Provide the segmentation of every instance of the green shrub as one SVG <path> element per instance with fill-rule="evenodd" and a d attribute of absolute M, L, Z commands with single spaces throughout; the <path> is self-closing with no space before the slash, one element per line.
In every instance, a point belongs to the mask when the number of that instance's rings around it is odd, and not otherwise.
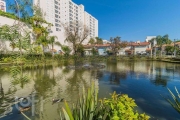
<path fill-rule="evenodd" d="M 13 58 L 11 57 L 5 57 L 7 58 L 2 58 L 2 61 L 6 63 L 11 62 L 13 62 Z"/>
<path fill-rule="evenodd" d="M 4 12 L 0 10 L 0 16 L 3 16 L 8 18 L 15 19 L 15 20 L 19 18 L 13 14 L 6 12 Z"/>
<path fill-rule="evenodd" d="M 140 114 L 136 111 L 133 109 L 137 106 L 133 99 L 128 97 L 128 95 L 122 94 L 116 94 L 116 92 L 113 93 L 109 99 L 105 98 L 99 102 L 97 102 L 97 91 L 98 90 L 94 89 L 94 85 L 92 85 L 91 88 L 90 87 L 86 93 L 83 88 L 83 92 L 82 96 L 80 96 L 76 106 L 73 106 L 72 111 L 70 108 L 67 102 L 65 100 L 65 108 L 62 108 L 64 115 L 65 119 L 68 120 L 148 120 L 150 117 L 148 115 L 144 114 Z M 61 120 L 63 120 L 62 114 L 60 114 L 61 118 Z"/>
<path fill-rule="evenodd" d="M 106 98 L 101 101 L 101 104 L 106 107 L 104 108 L 109 108 L 109 109 L 110 110 L 106 111 L 108 109 L 103 110 L 103 112 L 104 110 L 107 114 L 108 112 L 107 117 L 106 119 L 109 120 L 148 120 L 150 117 L 148 115 L 144 114 L 140 114 L 136 111 L 134 109 L 137 105 L 136 106 L 135 100 L 132 100 L 134 99 L 128 97 L 128 95 L 124 94 L 116 94 L 116 92 L 114 92 L 111 96 L 111 98 L 107 99 Z"/>

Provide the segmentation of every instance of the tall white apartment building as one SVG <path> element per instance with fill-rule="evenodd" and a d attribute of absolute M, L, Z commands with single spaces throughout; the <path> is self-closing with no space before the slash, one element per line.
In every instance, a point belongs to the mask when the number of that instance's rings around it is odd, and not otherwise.
<path fill-rule="evenodd" d="M 67 23 L 70 24 L 71 22 L 75 22 L 78 24 L 82 24 L 88 27 L 90 33 L 87 39 L 84 43 L 86 44 L 90 38 L 98 37 L 98 20 L 94 17 L 88 13 L 84 10 L 84 6 L 82 4 L 80 5 L 75 4 L 72 0 L 34 0 L 34 4 L 37 5 L 39 5 L 45 15 L 44 16 L 46 21 L 52 23 L 54 26 L 50 29 L 52 30 L 51 33 L 52 35 L 56 35 L 58 37 L 58 41 L 62 43 L 60 44 L 68 44 L 64 42 L 64 41 L 66 37 L 64 33 L 64 29 L 62 25 L 63 22 L 63 24 Z"/>
<path fill-rule="evenodd" d="M 6 11 L 6 4 L 5 0 L 0 0 L 0 10 L 4 11 L 5 13 Z"/>

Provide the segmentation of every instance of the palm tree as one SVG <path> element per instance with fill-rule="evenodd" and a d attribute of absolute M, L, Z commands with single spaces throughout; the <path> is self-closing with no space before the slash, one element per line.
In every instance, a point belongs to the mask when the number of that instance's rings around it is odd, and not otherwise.
<path fill-rule="evenodd" d="M 157 43 L 158 47 L 159 45 L 160 51 L 161 57 L 162 55 L 162 49 L 163 41 L 163 37 L 159 35 L 156 37 Z"/>
<path fill-rule="evenodd" d="M 71 51 L 71 50 L 68 46 L 62 45 L 61 48 L 64 53 L 65 56 L 69 56 L 69 55 Z"/>
<path fill-rule="evenodd" d="M 38 45 L 42 45 L 43 53 L 44 55 L 45 47 L 47 47 L 49 43 L 47 36 L 48 35 L 43 35 L 39 37 L 36 41 L 36 42 Z"/>
<path fill-rule="evenodd" d="M 157 43 L 157 44 L 160 48 L 161 56 L 162 58 L 162 45 L 165 44 L 170 44 L 171 43 L 171 39 L 170 41 L 168 34 L 167 34 L 163 36 L 160 36 L 160 35 L 156 37 Z"/>
<path fill-rule="evenodd" d="M 49 44 L 51 44 L 51 49 L 53 50 L 54 49 L 54 45 L 59 45 L 60 46 L 59 42 L 54 40 L 58 39 L 58 37 L 56 36 L 49 36 Z"/>

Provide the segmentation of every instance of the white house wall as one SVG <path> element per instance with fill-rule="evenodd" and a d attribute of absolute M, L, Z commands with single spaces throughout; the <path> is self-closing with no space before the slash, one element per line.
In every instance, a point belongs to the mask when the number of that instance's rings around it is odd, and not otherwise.
<path fill-rule="evenodd" d="M 147 46 L 135 46 L 134 52 L 135 50 L 135 55 L 138 53 L 142 53 L 146 52 Z"/>
<path fill-rule="evenodd" d="M 0 26 L 7 25 L 12 26 L 18 24 L 20 25 L 19 29 L 20 28 L 19 32 L 20 31 L 23 33 L 25 31 L 29 32 L 33 30 L 30 28 L 30 27 L 23 23 L 18 21 L 18 20 L 11 19 L 6 17 L 0 16 Z M 6 41 L 5 44 L 6 47 L 5 50 L 10 51 L 12 50 L 9 44 L 11 42 Z M 18 51 L 17 47 L 15 50 L 16 51 Z M 32 40 L 33 42 L 33 37 Z"/>
<path fill-rule="evenodd" d="M 0 0 L 0 10 L 4 11 L 5 13 L 6 11 L 6 4 L 5 0 Z"/>

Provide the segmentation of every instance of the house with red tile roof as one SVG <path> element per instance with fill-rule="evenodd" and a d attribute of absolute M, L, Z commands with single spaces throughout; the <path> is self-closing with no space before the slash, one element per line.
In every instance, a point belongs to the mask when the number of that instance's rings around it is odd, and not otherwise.
<path fill-rule="evenodd" d="M 142 42 L 138 41 L 136 42 L 129 42 L 126 48 L 124 48 L 125 50 L 125 55 L 139 55 L 146 54 L 150 54 L 151 50 L 151 47 L 149 42 Z"/>
<path fill-rule="evenodd" d="M 117 55 L 137 55 L 146 54 L 150 54 L 151 50 L 150 43 L 148 42 L 142 42 L 138 41 L 136 42 L 128 42 L 126 47 L 119 50 L 119 51 Z M 88 44 L 90 45 L 84 45 L 85 53 L 87 55 L 92 55 L 92 48 L 94 48 L 98 51 L 99 55 L 104 55 L 108 49 L 111 49 L 111 44 L 96 44 L 92 45 Z"/>

